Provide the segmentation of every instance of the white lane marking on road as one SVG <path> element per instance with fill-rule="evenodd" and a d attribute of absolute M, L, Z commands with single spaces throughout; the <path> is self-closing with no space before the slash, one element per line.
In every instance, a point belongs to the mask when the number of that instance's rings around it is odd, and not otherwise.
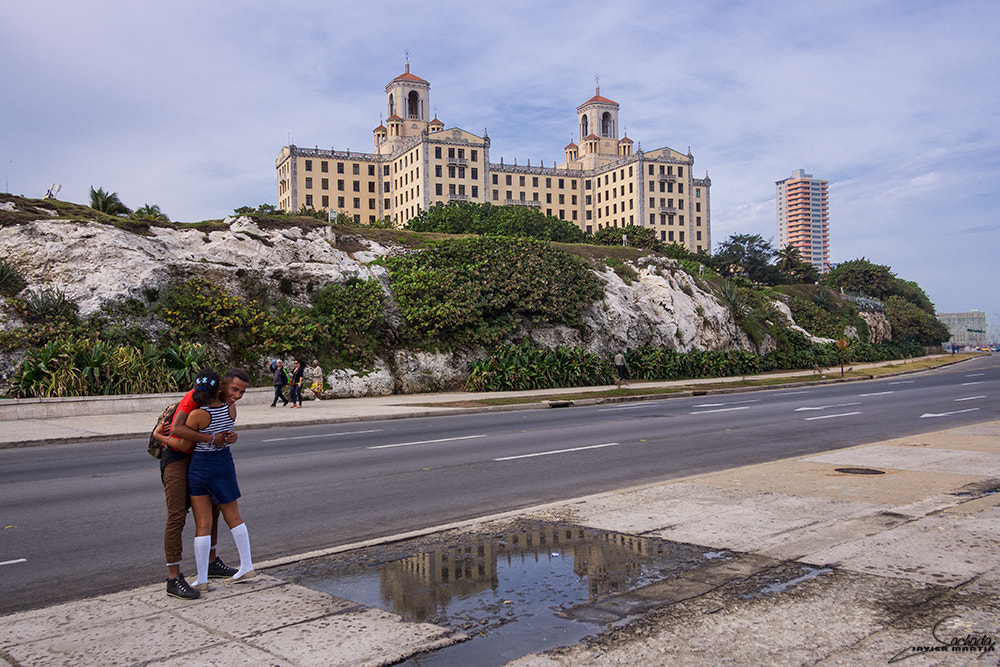
<path fill-rule="evenodd" d="M 801 411 L 822 410 L 839 407 L 846 407 L 856 405 L 861 405 L 863 402 L 847 402 L 849 403 L 827 405 L 821 406 L 812 407 L 806 406 L 798 408 L 794 411 Z"/>
<path fill-rule="evenodd" d="M 971 373 L 966 375 L 966 377 L 977 377 L 985 375 L 985 373 L 981 372 L 977 372 L 979 373 Z"/>
<path fill-rule="evenodd" d="M 392 444 L 368 447 L 368 449 L 378 449 L 391 448 L 415 445 L 431 444 L 481 438 L 488 436 L 485 434 L 481 434 L 479 435 L 474 435 L 419 441 Z"/>
<path fill-rule="evenodd" d="M 854 412 L 844 413 L 828 415 L 824 415 L 804 418 L 805 421 L 818 420 L 850 416 L 862 414 L 859 410 Z"/>
<path fill-rule="evenodd" d="M 621 443 L 608 443 L 603 444 L 548 451 L 522 455 L 518 455 L 496 458 L 492 461 L 505 461 L 558 454 L 609 447 L 618 445 Z"/>
<path fill-rule="evenodd" d="M 693 411 L 689 413 L 693 415 L 700 414 L 716 413 L 721 412 L 733 411 L 746 410 L 750 408 L 747 406 L 742 406 L 740 407 L 724 408 L 707 410 Z"/>
<path fill-rule="evenodd" d="M 379 432 L 383 429 L 370 429 L 357 431 L 321 434 L 269 439 L 262 440 L 262 442 L 270 442 L 294 440 L 333 437 Z"/>
<path fill-rule="evenodd" d="M 791 392 L 786 392 L 775 394 L 778 396 L 786 396 L 806 394 L 811 393 L 810 391 L 795 391 Z"/>
<path fill-rule="evenodd" d="M 953 415 L 958 414 L 976 411 L 980 410 L 980 408 L 971 408 L 969 409 L 961 410 L 942 413 L 926 413 L 920 416 L 923 418 L 932 418 L 949 416 Z"/>
<path fill-rule="evenodd" d="M 756 403 L 761 401 L 761 399 L 747 399 L 749 400 L 736 401 L 732 401 L 720 403 L 712 403 L 700 404 L 692 407 L 698 408 L 713 407 L 717 407 L 731 405 L 737 405 L 751 403 Z"/>
<path fill-rule="evenodd" d="M 880 392 L 875 392 L 871 393 L 859 394 L 859 397 L 869 397 L 874 396 L 887 395 L 895 393 L 894 391 L 884 391 Z"/>
<path fill-rule="evenodd" d="M 16 564 L 26 562 L 26 558 L 19 558 L 21 559 L 11 560 L 0 562 L 0 566 Z"/>
<path fill-rule="evenodd" d="M 645 402 L 641 402 L 640 404 L 635 405 L 618 406 L 598 409 L 598 411 L 605 411 L 626 410 L 640 408 L 649 406 L 642 404 Z"/>
<path fill-rule="evenodd" d="M 966 382 L 961 384 L 960 386 L 968 386 L 982 384 L 985 382 L 983 381 L 975 381 L 971 382 Z"/>
<path fill-rule="evenodd" d="M 907 384 L 914 383 L 917 381 L 915 380 L 905 380 L 903 381 L 896 381 L 888 383 L 888 384 L 892 385 Z"/>
<path fill-rule="evenodd" d="M 974 400 L 977 400 L 986 398 L 985 394 L 979 396 L 973 396 L 955 399 L 954 398 L 955 402 Z"/>

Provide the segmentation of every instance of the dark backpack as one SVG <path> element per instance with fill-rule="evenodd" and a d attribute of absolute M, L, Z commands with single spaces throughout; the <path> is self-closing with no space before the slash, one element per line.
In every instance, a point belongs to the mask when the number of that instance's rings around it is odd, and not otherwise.
<path fill-rule="evenodd" d="M 179 401 L 166 407 L 158 418 L 153 430 L 151 432 L 149 439 L 147 451 L 154 459 L 160 459 L 162 455 L 162 445 L 155 438 L 153 434 L 160 426 L 163 423 L 172 423 L 176 411 L 179 405 Z"/>

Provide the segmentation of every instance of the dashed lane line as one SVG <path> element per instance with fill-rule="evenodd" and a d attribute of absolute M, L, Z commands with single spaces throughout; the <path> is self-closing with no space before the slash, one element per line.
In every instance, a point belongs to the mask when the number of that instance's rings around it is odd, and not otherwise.
<path fill-rule="evenodd" d="M 621 443 L 606 443 L 604 444 L 585 446 L 573 448 L 532 453 L 531 454 L 517 455 L 496 458 L 492 460 L 498 462 L 558 454 L 574 452 L 595 449 L 610 447 L 619 445 Z"/>
<path fill-rule="evenodd" d="M 392 448 L 427 444 L 431 444 L 464 440 L 488 437 L 485 433 L 478 435 L 474 435 L 418 441 L 391 444 L 367 447 L 371 450 Z"/>
<path fill-rule="evenodd" d="M 804 419 L 806 421 L 818 420 L 851 416 L 862 414 L 862 411 L 857 411 L 853 412 L 828 415 L 822 415 L 813 417 L 809 417 Z"/>

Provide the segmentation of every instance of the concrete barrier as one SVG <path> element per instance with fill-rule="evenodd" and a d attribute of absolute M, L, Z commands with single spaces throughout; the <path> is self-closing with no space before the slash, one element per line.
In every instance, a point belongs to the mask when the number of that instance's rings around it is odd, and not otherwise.
<path fill-rule="evenodd" d="M 143 412 L 158 412 L 171 403 L 180 400 L 183 393 L 81 397 L 16 399 L 0 399 L 0 421 L 11 421 L 19 419 L 47 419 L 64 417 L 132 413 Z M 273 397 L 274 388 L 249 388 L 240 404 L 262 404 L 269 403 Z"/>

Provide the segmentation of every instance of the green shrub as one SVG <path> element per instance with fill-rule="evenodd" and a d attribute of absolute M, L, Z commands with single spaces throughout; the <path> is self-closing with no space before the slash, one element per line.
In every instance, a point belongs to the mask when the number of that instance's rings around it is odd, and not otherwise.
<path fill-rule="evenodd" d="M 325 333 L 331 356 L 339 357 L 344 364 L 365 366 L 370 364 L 378 347 L 378 335 L 383 317 L 385 295 L 378 280 L 362 280 L 355 277 L 341 284 L 329 284 L 313 294 L 312 319 L 325 327 Z"/>
<path fill-rule="evenodd" d="M 786 339 L 784 347 L 762 356 L 744 350 L 679 352 L 664 348 L 638 348 L 625 354 L 631 377 L 637 380 L 658 381 L 694 378 L 743 376 L 770 371 L 836 367 L 840 362 L 840 353 L 835 344 L 813 345 L 801 334 L 793 333 Z M 475 363 L 466 386 L 471 391 L 502 391 L 538 389 L 556 387 L 604 385 L 614 383 L 615 373 L 609 361 L 577 348 L 538 349 L 526 344 L 501 346 L 488 359 Z M 913 343 L 888 343 L 876 345 L 852 341 L 843 359 L 849 363 L 882 361 L 920 356 L 925 352 L 921 345 Z"/>
<path fill-rule="evenodd" d="M 230 295 L 225 289 L 204 279 L 196 278 L 169 289 L 163 296 L 158 307 L 159 314 L 169 326 L 168 339 L 174 342 L 196 341 L 213 346 L 224 345 L 230 352 L 230 359 L 223 360 L 243 366 L 254 360 L 258 346 L 265 340 L 269 332 L 269 318 L 255 301 L 245 302 L 240 298 Z"/>
<path fill-rule="evenodd" d="M 36 291 L 30 291 L 24 296 L 23 301 L 26 313 L 30 319 L 39 320 L 51 320 L 55 319 L 67 321 L 73 321 L 77 320 L 78 305 L 67 297 L 63 292 L 55 288 L 46 288 Z"/>
<path fill-rule="evenodd" d="M 527 344 L 501 346 L 487 359 L 474 364 L 467 382 L 467 388 L 471 391 L 504 391 L 613 384 L 615 375 L 612 366 L 608 361 L 579 348 L 558 347 L 554 349 L 536 348 Z"/>
<path fill-rule="evenodd" d="M 425 251 L 401 258 L 385 258 L 380 261 L 389 269 L 393 292 L 409 327 L 406 334 L 414 344 L 448 348 L 458 346 L 497 345 L 527 320 L 536 323 L 559 322 L 572 326 L 581 326 L 584 309 L 603 296 L 603 289 L 597 277 L 576 258 L 546 243 L 524 238 L 494 237 L 490 236 L 446 241 Z"/>
<path fill-rule="evenodd" d="M 158 349 L 148 348 L 148 353 L 159 359 L 170 374 L 174 384 L 174 391 L 185 391 L 193 387 L 194 379 L 203 368 L 215 366 L 213 355 L 209 349 L 201 344 L 189 342 L 173 343 L 164 348 Z"/>
<path fill-rule="evenodd" d="M 622 280 L 628 286 L 638 279 L 638 274 L 635 269 L 621 260 L 616 258 L 607 258 L 605 262 Z"/>
<path fill-rule="evenodd" d="M 7 296 L 13 296 L 27 285 L 25 281 L 15 267 L 5 260 L 0 259 L 0 295 Z"/>
<path fill-rule="evenodd" d="M 950 330 L 932 314 L 903 297 L 895 296 L 890 296 L 885 299 L 886 313 L 892 328 L 893 340 L 912 341 L 926 345 L 937 345 L 951 338 Z"/>
<path fill-rule="evenodd" d="M 129 346 L 115 346 L 104 341 L 70 338 L 64 338 L 50 341 L 41 347 L 30 351 L 12 377 L 11 395 L 17 397 L 54 397 L 156 393 L 175 389 L 172 376 L 161 361 L 144 350 Z"/>
<path fill-rule="evenodd" d="M 566 243 L 583 243 L 586 237 L 576 224 L 542 213 L 536 208 L 517 206 L 495 206 L 490 203 L 453 202 L 446 204 L 438 202 L 427 210 L 421 210 L 418 215 L 407 222 L 406 228 L 412 231 L 523 237 Z"/>

